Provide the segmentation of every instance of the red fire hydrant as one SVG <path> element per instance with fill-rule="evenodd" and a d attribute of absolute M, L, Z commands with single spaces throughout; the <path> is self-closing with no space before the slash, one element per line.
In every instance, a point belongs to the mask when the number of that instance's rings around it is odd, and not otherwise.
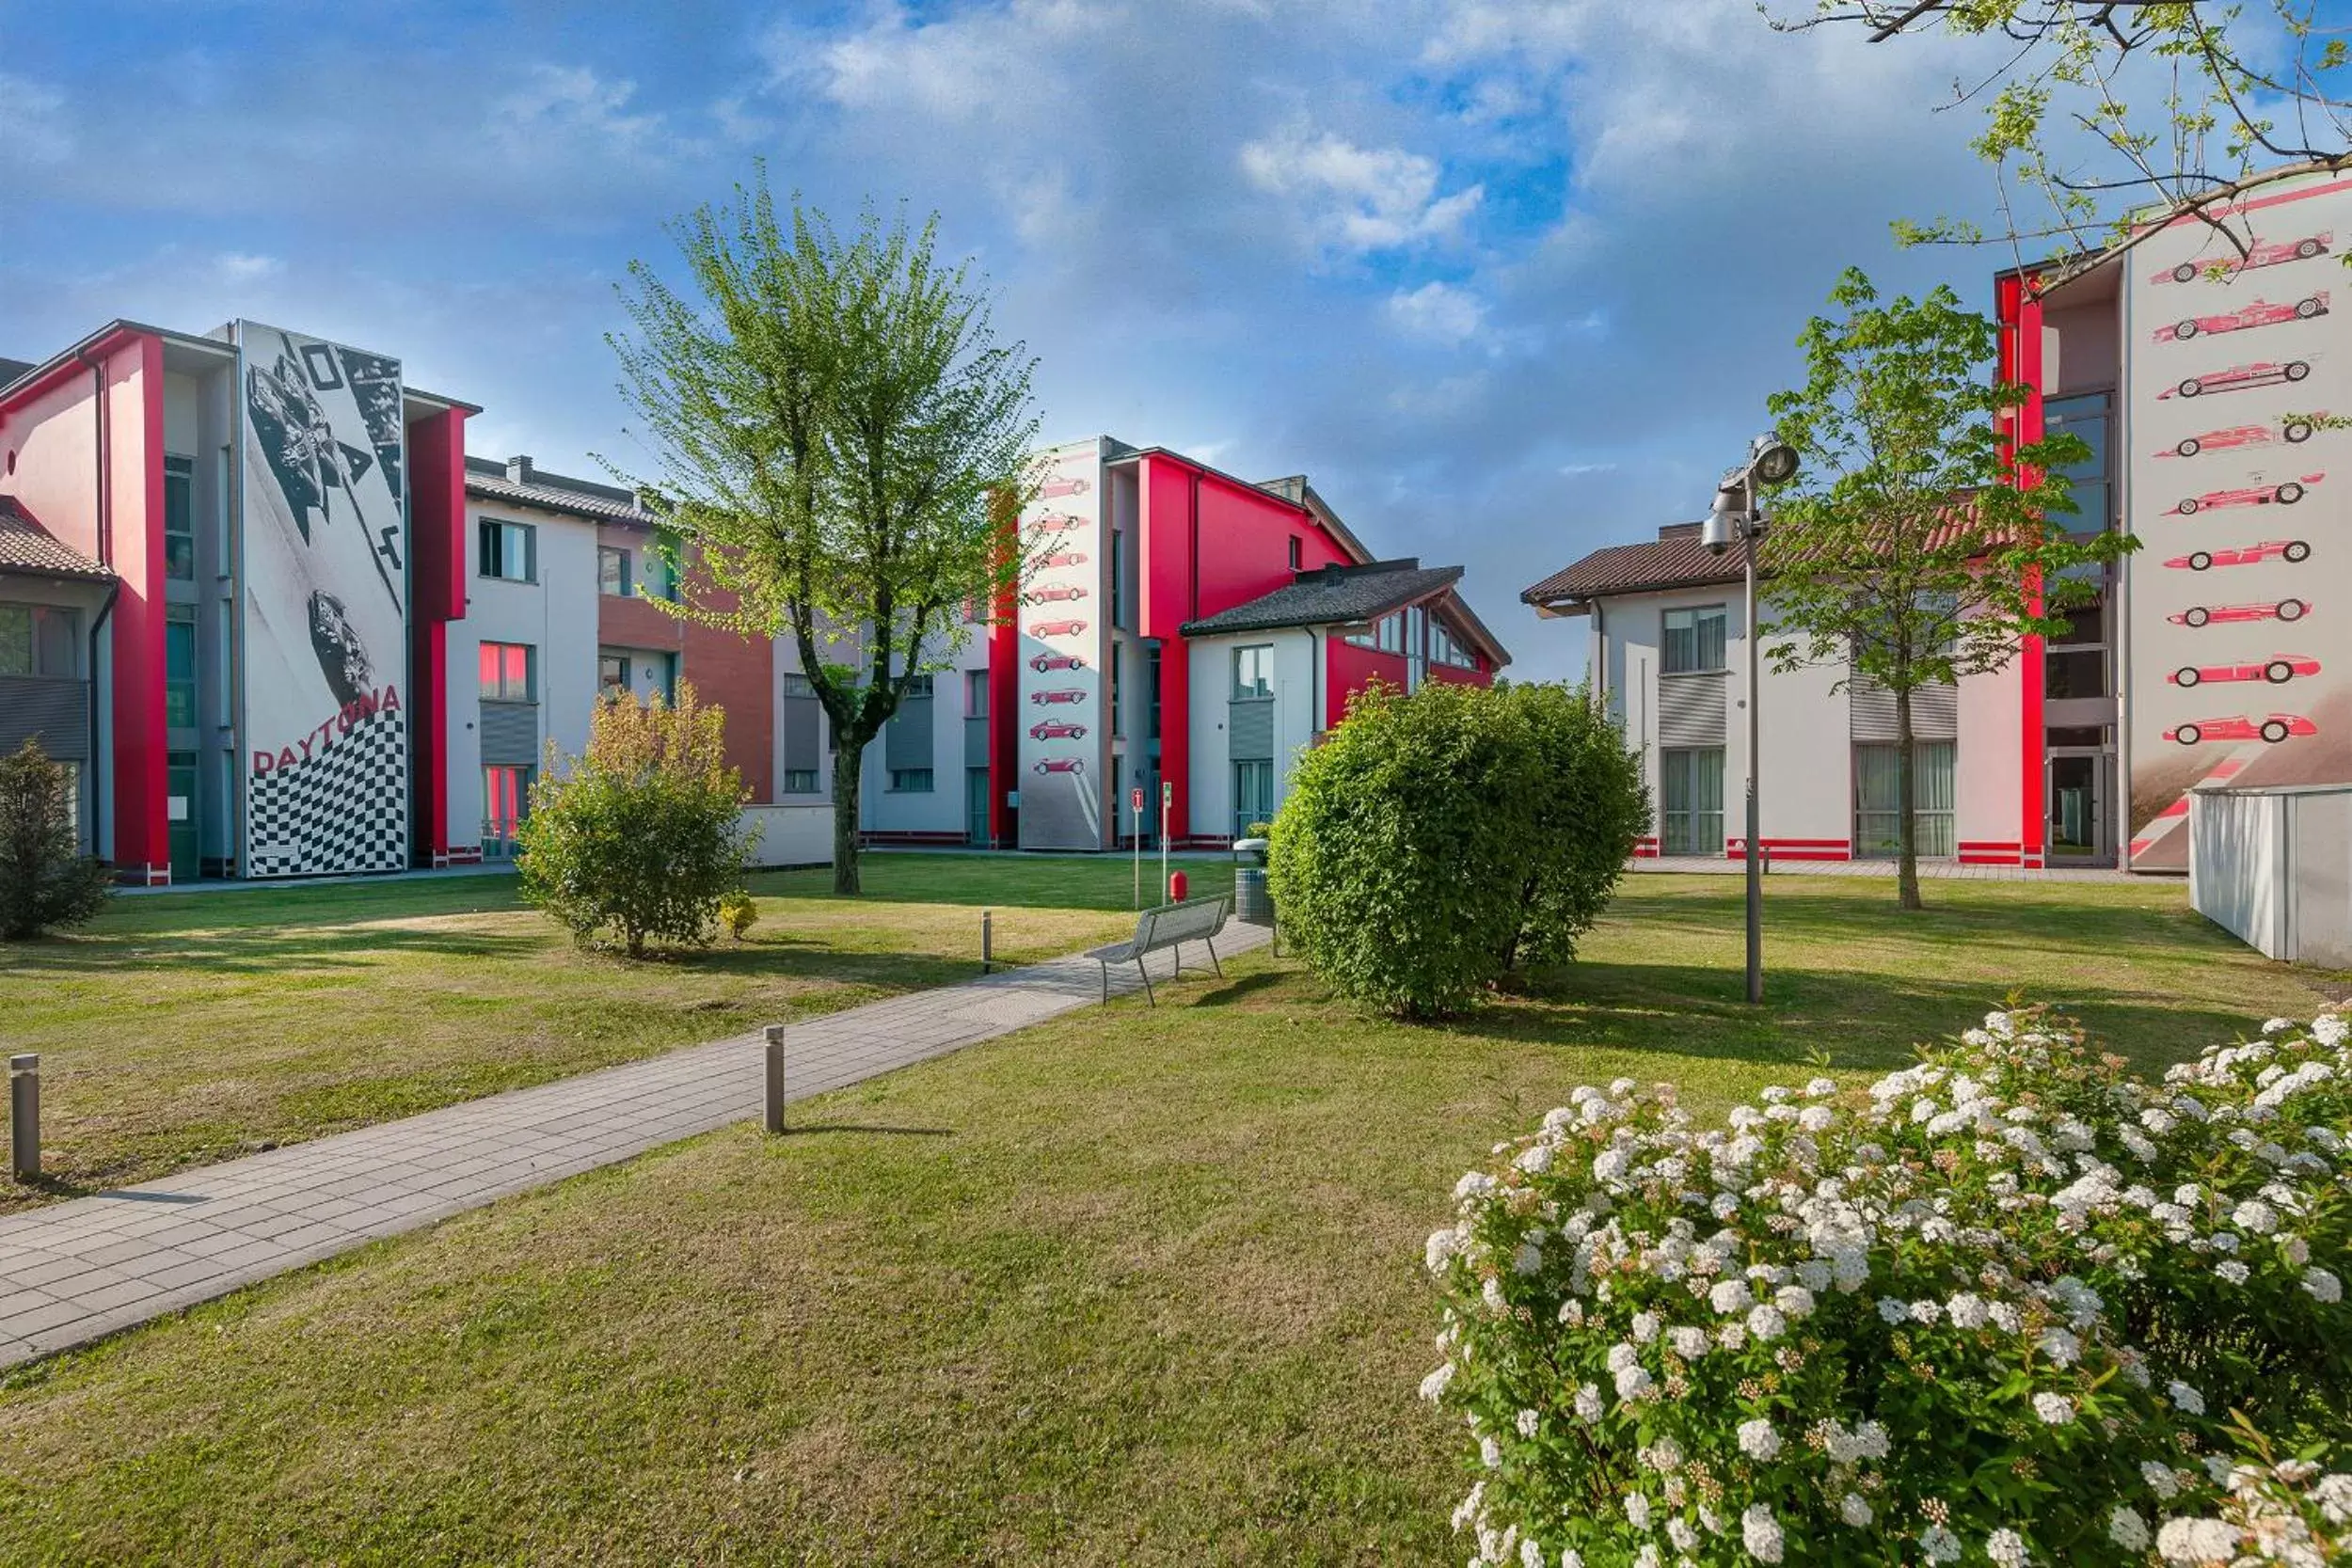
<path fill-rule="evenodd" d="M 1188 884 L 1185 872 L 1179 870 L 1170 873 L 1168 882 L 1168 902 L 1173 903 L 1181 903 L 1185 900 Z"/>

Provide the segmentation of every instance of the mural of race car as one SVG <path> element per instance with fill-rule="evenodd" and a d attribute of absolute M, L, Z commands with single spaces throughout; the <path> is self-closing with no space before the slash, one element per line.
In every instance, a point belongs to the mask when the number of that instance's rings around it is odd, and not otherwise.
<path fill-rule="evenodd" d="M 1062 533 L 1077 531 L 1091 526 L 1087 520 L 1068 515 L 1047 514 L 1036 524 L 1039 533 Z"/>
<path fill-rule="evenodd" d="M 1041 568 L 1067 567 L 1086 564 L 1089 558 L 1085 553 L 1073 551 L 1049 554 L 1039 559 L 1038 565 Z"/>
<path fill-rule="evenodd" d="M 1031 668 L 1040 673 L 1059 670 L 1084 670 L 1087 666 L 1087 660 L 1083 656 L 1041 653 L 1029 661 Z"/>
<path fill-rule="evenodd" d="M 1029 694 L 1033 704 L 1045 705 L 1050 704 L 1062 705 L 1086 703 L 1091 694 L 1084 689 L 1055 689 L 1036 690 Z"/>
<path fill-rule="evenodd" d="M 2245 716 L 2224 717 L 2185 723 L 2163 733 L 2163 740 L 2191 747 L 2206 741 L 2244 741 L 2259 739 L 2273 745 L 2294 736 L 2306 736 L 2317 734 L 2317 727 L 2309 719 L 2296 715 L 2274 713 L 2260 721 Z"/>
<path fill-rule="evenodd" d="M 1086 770 L 1083 758 L 1051 758 L 1038 760 L 1034 765 L 1034 770 L 1041 775 L 1059 773 L 1081 774 Z"/>
<path fill-rule="evenodd" d="M 1083 477 L 1067 477 L 1048 481 L 1041 484 L 1038 492 L 1039 498 L 1047 499 L 1084 494 L 1090 490 L 1090 482 Z"/>
<path fill-rule="evenodd" d="M 2248 546 L 2216 550 L 2200 550 L 2169 559 L 2163 563 L 2169 568 L 2203 571 L 2211 568 L 2254 564 L 2272 559 L 2299 563 L 2311 555 L 2311 546 L 2303 540 L 2288 541 L 2268 541 Z"/>
<path fill-rule="evenodd" d="M 1042 602 L 1056 602 L 1078 600 L 1089 596 L 1089 589 L 1079 585 L 1050 585 L 1033 590 L 1030 596 L 1035 600 Z"/>
<path fill-rule="evenodd" d="M 2202 451 L 2217 451 L 2247 447 L 2267 446 L 2281 439 L 2293 445 L 2307 440 L 2315 431 L 2312 420 L 2298 418 L 2285 421 L 2278 430 L 2261 424 L 2249 424 L 2213 431 L 2186 437 L 2172 447 L 2154 453 L 2157 457 L 2191 457 Z"/>
<path fill-rule="evenodd" d="M 1032 737 L 1040 740 L 1058 738 L 1083 739 L 1088 732 L 1086 725 L 1064 721 L 1047 721 L 1032 725 L 1028 732 Z"/>
<path fill-rule="evenodd" d="M 2309 486 L 2320 483 L 2327 476 L 2322 472 L 2304 475 L 2300 480 L 2284 482 L 2276 485 L 2259 484 L 2208 492 L 2199 497 L 2183 499 L 2172 511 L 2181 515 L 2189 515 L 2204 511 L 2232 507 L 2276 503 L 2292 504 L 2300 499 Z"/>
<path fill-rule="evenodd" d="M 2326 291 L 2320 291 L 2293 303 L 2273 303 L 2258 299 L 2236 310 L 2185 319 L 2172 325 L 2157 328 L 2153 335 L 2154 342 L 2184 341 L 2201 335 L 2216 335 L 2299 320 L 2310 320 L 2329 312 L 2329 293 Z"/>
<path fill-rule="evenodd" d="M 2259 361 L 2236 366 L 2209 374 L 2188 378 L 2157 393 L 2158 400 L 2250 389 L 2283 383 L 2300 382 L 2310 374 L 2312 365 L 2306 360 L 2298 359 L 2283 362 Z"/>
<path fill-rule="evenodd" d="M 2317 257 L 2328 252 L 2332 245 L 2332 230 L 2324 230 L 2296 240 L 2252 245 L 2244 257 L 2233 256 L 2215 262 L 2201 264 L 2186 261 L 2151 275 L 2152 283 L 2187 283 L 2206 274 L 2223 278 L 2246 271 Z"/>
<path fill-rule="evenodd" d="M 1043 621 L 1034 623 L 1029 628 L 1029 634 L 1039 638 L 1080 635 L 1087 629 L 1089 623 L 1081 618 L 1068 620 Z"/>
<path fill-rule="evenodd" d="M 2272 604 L 2247 604 L 2214 607 L 2194 607 L 2167 617 L 2171 624 L 2199 628 L 2207 625 L 2256 622 L 2274 618 L 2290 622 L 2301 619 L 2311 608 L 2307 601 L 2291 598 Z"/>
<path fill-rule="evenodd" d="M 2322 668 L 2318 660 L 2303 655 L 2280 654 L 2264 660 L 2207 666 L 2184 666 L 2167 676 L 2169 683 L 2185 689 L 2210 683 L 2255 681 L 2282 684 L 2298 676 L 2317 675 Z"/>

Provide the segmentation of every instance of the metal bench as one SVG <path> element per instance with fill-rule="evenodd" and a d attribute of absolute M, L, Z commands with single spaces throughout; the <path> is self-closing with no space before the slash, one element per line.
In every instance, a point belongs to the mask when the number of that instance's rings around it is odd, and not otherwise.
<path fill-rule="evenodd" d="M 1221 963 L 1215 953 L 1214 937 L 1221 931 L 1230 911 L 1231 895 L 1221 895 L 1152 909 L 1140 914 L 1133 936 L 1128 942 L 1089 950 L 1085 956 L 1097 958 L 1102 967 L 1104 1003 L 1108 1001 L 1108 969 L 1112 963 L 1135 962 L 1152 1006 L 1156 1006 L 1156 998 L 1144 960 L 1151 952 L 1168 949 L 1176 958 L 1175 974 L 1182 974 L 1181 944 L 1197 940 L 1207 947 L 1216 973 L 1221 978 Z"/>

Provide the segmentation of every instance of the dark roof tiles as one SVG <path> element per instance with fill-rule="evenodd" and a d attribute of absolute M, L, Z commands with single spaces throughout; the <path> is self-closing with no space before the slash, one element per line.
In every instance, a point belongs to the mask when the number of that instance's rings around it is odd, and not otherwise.
<path fill-rule="evenodd" d="M 0 573 L 13 572 L 104 583 L 115 580 L 115 573 L 56 539 L 38 523 L 12 497 L 0 495 Z"/>
<path fill-rule="evenodd" d="M 1182 625 L 1180 634 L 1188 637 L 1368 621 L 1454 585 L 1464 575 L 1461 567 L 1422 568 L 1415 559 L 1348 567 L 1322 568 L 1299 573 L 1292 582 L 1261 597 Z"/>
<path fill-rule="evenodd" d="M 1540 606 L 1569 600 L 1739 581 L 1743 570 L 1740 555 L 1729 552 L 1716 556 L 1702 544 L 1696 523 L 1663 528 L 1658 540 L 1600 549 L 1529 587 L 1521 595 L 1524 603 Z"/>

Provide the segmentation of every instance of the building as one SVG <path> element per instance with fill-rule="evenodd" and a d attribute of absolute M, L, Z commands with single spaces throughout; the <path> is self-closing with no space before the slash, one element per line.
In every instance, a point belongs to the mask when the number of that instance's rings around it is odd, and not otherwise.
<path fill-rule="evenodd" d="M 2340 233 L 2352 232 L 2352 177 L 2318 169 L 2285 172 L 2227 211 L 2252 233 L 2245 254 L 2202 220 L 2178 216 L 2063 277 L 2032 268 L 1994 278 L 2002 376 L 2030 388 L 2016 431 L 2027 442 L 2061 427 L 2084 438 L 2093 457 L 2070 476 L 2086 524 L 2129 528 L 2140 543 L 2058 640 L 2028 639 L 2011 666 L 1935 696 L 1920 727 L 1920 845 L 1967 863 L 2038 865 L 2082 863 L 2172 873 L 2188 868 L 2189 791 L 2201 785 L 2302 787 L 2352 782 L 2352 624 L 2316 580 L 2346 535 L 2352 424 L 2328 411 L 2352 409 L 2352 344 L 2331 307 Z M 1734 722 L 1748 653 L 1734 557 L 1708 557 L 1691 527 L 1671 526 L 1656 541 L 1604 549 L 1532 586 L 1522 596 L 1544 613 L 1591 616 L 1594 680 L 1644 754 L 1659 807 L 1657 852 L 1738 853 L 1737 804 L 1725 833 L 1724 782 L 1744 779 L 1743 724 Z M 1778 857 L 1840 859 L 1883 853 L 1892 836 L 1891 721 L 1883 693 L 1831 694 L 1839 671 L 1763 677 L 1759 837 Z"/>
<path fill-rule="evenodd" d="M 86 842 L 134 882 L 389 871 L 507 855 L 547 752 L 577 753 L 600 694 L 674 692 L 682 679 L 727 713 L 728 752 L 757 802 L 825 804 L 833 785 L 833 745 L 790 640 L 743 636 L 675 614 L 662 600 L 725 609 L 691 571 L 675 582 L 628 489 L 464 454 L 469 404 L 407 386 L 397 358 L 245 321 L 196 335 L 118 320 L 41 363 L 0 362 L 0 746 L 36 736 L 72 769 Z M 1041 453 L 1043 494 L 1025 520 L 1040 559 L 1019 600 L 974 607 L 959 646 L 943 646 L 866 760 L 860 825 L 874 841 L 1076 849 L 1114 848 L 1138 831 L 1130 791 L 1155 801 L 1139 825 L 1178 844 L 1221 844 L 1279 803 L 1292 762 L 1369 679 L 1488 681 L 1508 657 L 1457 594 L 1458 571 L 1375 560 L 1302 478 L 1253 485 L 1172 452 L 1097 437 Z"/>

